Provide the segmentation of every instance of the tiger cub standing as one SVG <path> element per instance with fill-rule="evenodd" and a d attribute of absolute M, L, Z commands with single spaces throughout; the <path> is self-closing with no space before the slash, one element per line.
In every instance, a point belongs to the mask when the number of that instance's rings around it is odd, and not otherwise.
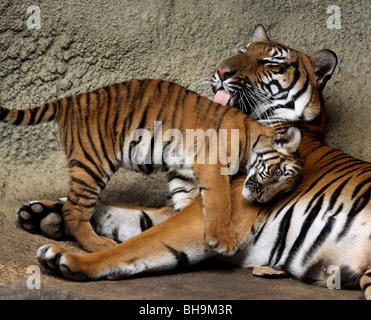
<path fill-rule="evenodd" d="M 216 252 L 231 256 L 238 248 L 233 227 L 230 222 L 231 207 L 230 200 L 230 186 L 228 172 L 231 168 L 232 149 L 237 146 L 237 169 L 244 166 L 249 174 L 244 187 L 243 194 L 246 199 L 265 202 L 281 191 L 289 191 L 298 180 L 302 169 L 302 158 L 297 150 L 301 142 L 301 131 L 296 128 L 291 128 L 281 134 L 256 122 L 236 109 L 222 106 L 196 94 L 174 83 L 158 80 L 134 80 L 105 87 L 92 92 L 74 96 L 47 103 L 36 108 L 21 110 L 0 109 L 0 120 L 15 125 L 31 125 L 54 120 L 58 128 L 62 146 L 66 152 L 70 179 L 68 197 L 63 207 L 63 217 L 73 235 L 85 250 L 93 252 L 114 246 L 116 242 L 105 237 L 100 237 L 94 232 L 89 222 L 97 200 L 113 173 L 121 166 L 129 170 L 140 171 L 148 174 L 155 170 L 163 170 L 174 176 L 178 175 L 191 181 L 197 186 L 203 200 L 205 227 L 205 240 Z M 196 144 L 182 144 L 182 137 L 186 136 L 190 129 L 206 131 L 213 128 L 215 134 L 210 134 L 200 143 L 194 136 L 191 142 Z M 210 147 L 214 147 L 223 129 L 230 133 L 224 140 L 224 144 L 219 143 L 217 157 Z M 170 132 L 170 138 L 163 142 L 156 127 L 159 122 L 163 131 Z M 238 129 L 238 138 L 233 144 L 231 131 Z M 172 161 L 163 162 L 166 153 Z M 202 153 L 205 161 L 198 161 Z M 159 149 L 157 141 L 161 141 Z"/>

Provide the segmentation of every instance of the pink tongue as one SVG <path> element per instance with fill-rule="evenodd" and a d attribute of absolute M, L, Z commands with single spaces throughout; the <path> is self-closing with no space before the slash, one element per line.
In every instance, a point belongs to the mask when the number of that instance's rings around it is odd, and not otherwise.
<path fill-rule="evenodd" d="M 215 93 L 214 102 L 227 106 L 231 98 L 230 94 L 226 91 L 222 89 L 223 90 L 218 90 L 216 94 Z"/>

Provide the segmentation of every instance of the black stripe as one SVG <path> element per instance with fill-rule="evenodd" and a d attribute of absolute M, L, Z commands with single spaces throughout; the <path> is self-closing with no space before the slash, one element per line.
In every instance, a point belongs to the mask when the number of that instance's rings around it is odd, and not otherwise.
<path fill-rule="evenodd" d="M 306 78 L 306 80 L 302 88 L 296 93 L 291 101 L 295 101 L 303 94 L 304 94 L 307 89 L 309 85 L 309 77 L 307 73 Z"/>
<path fill-rule="evenodd" d="M 284 270 L 289 270 L 291 264 L 294 258 L 298 252 L 301 246 L 305 240 L 309 229 L 312 225 L 313 222 L 321 210 L 324 198 L 323 194 L 317 201 L 316 203 L 311 210 L 307 215 L 306 219 L 304 221 L 299 234 L 296 240 L 291 248 L 287 258 L 284 264 Z"/>
<path fill-rule="evenodd" d="M 115 172 L 116 170 L 116 165 L 111 161 L 106 149 L 105 146 L 106 145 L 108 141 L 104 141 L 102 134 L 102 130 L 104 130 L 104 128 L 101 128 L 99 123 L 100 117 L 98 113 L 97 120 L 97 128 L 100 144 L 99 144 L 103 153 L 103 158 L 109 165 L 111 173 Z M 110 108 L 106 108 L 107 114 L 110 114 L 109 109 Z M 112 149 L 114 149 L 114 143 L 112 146 Z M 96 99 L 98 104 L 98 96 Z M 94 150 L 96 153 L 96 150 L 94 146 Z M 104 162 L 102 161 L 104 160 L 100 159 L 101 162 Z M 95 94 L 97 96 L 95 93 L 91 93 L 91 94 Z M 106 175 L 108 174 L 105 171 Z M 98 153 L 97 156 L 98 157 L 99 157 Z M 89 103 L 89 101 L 86 102 Z"/>
<path fill-rule="evenodd" d="M 196 189 L 196 187 L 192 188 L 189 190 L 187 190 L 183 187 L 179 187 L 171 191 L 172 196 L 173 195 L 179 193 L 189 193 L 194 190 Z"/>
<path fill-rule="evenodd" d="M 371 182 L 371 177 L 363 181 L 359 184 L 357 186 L 354 190 L 353 194 L 352 195 L 352 199 L 354 199 L 356 195 L 357 195 L 362 188 L 363 187 L 367 184 Z"/>
<path fill-rule="evenodd" d="M 308 152 L 311 153 L 312 153 L 319 149 L 320 149 L 327 146 L 324 145 L 320 145 L 318 146 Z"/>
<path fill-rule="evenodd" d="M 182 270 L 188 267 L 189 267 L 189 263 L 187 255 L 184 252 L 178 251 L 172 247 L 165 244 L 163 245 L 174 255 L 176 260 L 177 260 L 177 264 L 174 268 L 173 270 Z"/>
<path fill-rule="evenodd" d="M 330 212 L 333 208 L 337 200 L 346 184 L 347 184 L 352 177 L 350 177 L 344 181 L 335 191 L 332 195 L 330 199 L 329 205 L 327 209 L 328 212 Z"/>
<path fill-rule="evenodd" d="M 228 112 L 232 110 L 232 108 L 228 107 L 224 110 L 224 112 L 219 116 L 219 120 L 217 126 L 216 125 L 215 130 L 219 130 L 222 123 L 224 119 Z"/>
<path fill-rule="evenodd" d="M 111 107 L 111 96 L 109 96 L 107 101 L 106 116 L 104 122 L 105 131 L 107 139 L 107 142 L 109 138 L 112 146 L 113 154 L 113 159 L 116 164 L 121 161 L 122 149 L 123 145 L 122 144 L 122 135 L 118 136 L 114 133 L 119 132 L 117 129 L 119 117 L 122 113 L 121 108 L 115 106 Z M 99 92 L 98 98 L 99 107 L 105 104 L 104 99 L 104 95 Z M 111 113 L 109 112 L 114 112 L 113 122 L 109 121 Z M 112 168 L 110 164 L 110 168 L 112 172 L 116 171 L 116 165 L 112 171 Z M 118 151 L 116 147 L 117 143 L 117 139 L 119 140 Z M 101 101 L 103 96 L 103 102 Z"/>
<path fill-rule="evenodd" d="M 42 109 L 38 118 L 35 122 L 35 124 L 39 124 L 40 122 L 44 120 L 45 113 L 49 110 L 49 103 L 48 105 L 44 105 L 44 107 Z"/>
<path fill-rule="evenodd" d="M 74 177 L 73 178 L 72 176 L 71 181 L 84 186 L 84 187 L 89 188 L 91 193 L 93 193 L 97 194 L 98 192 L 96 188 L 97 187 L 94 187 L 88 184 L 84 181 Z"/>
<path fill-rule="evenodd" d="M 212 108 L 214 104 L 213 101 L 209 100 L 207 101 L 208 103 L 206 107 L 206 105 L 202 107 L 203 111 L 204 109 L 203 116 L 198 119 L 201 123 L 203 123 L 207 117 L 207 116 L 209 112 L 210 108 Z M 195 107 L 199 108 L 201 107 L 197 106 Z M 237 108 L 236 110 L 238 111 Z"/>
<path fill-rule="evenodd" d="M 71 160 L 69 163 L 69 168 L 75 167 L 75 166 L 80 168 L 84 170 L 87 174 L 89 174 L 101 189 L 102 189 L 105 187 L 106 183 L 93 171 L 87 166 L 81 162 L 77 160 Z"/>
<path fill-rule="evenodd" d="M 98 197 L 99 193 L 97 190 L 92 190 L 88 188 L 84 188 L 83 187 L 79 188 L 79 191 L 85 192 L 92 195 L 96 198 Z M 92 198 L 91 196 L 90 198 Z"/>
<path fill-rule="evenodd" d="M 141 212 L 140 223 L 141 231 L 143 232 L 148 229 L 152 227 L 153 225 L 153 223 L 151 219 L 146 212 L 142 210 Z"/>
<path fill-rule="evenodd" d="M 338 213 L 342 210 L 343 206 L 341 204 L 338 209 L 327 221 L 325 225 L 315 240 L 313 244 L 309 249 L 305 255 L 302 261 L 303 268 L 308 261 L 313 256 L 316 251 L 324 241 L 325 241 L 332 230 L 336 222 L 336 217 Z"/>
<path fill-rule="evenodd" d="M 253 239 L 253 243 L 256 244 L 260 237 L 260 236 L 262 233 L 267 223 L 266 221 L 265 221 L 262 226 L 258 229 L 258 231 Z"/>
<path fill-rule="evenodd" d="M 139 129 L 145 128 L 147 116 L 148 109 L 148 105 L 146 105 L 142 111 L 141 109 L 142 115 L 141 119 L 137 127 Z"/>
<path fill-rule="evenodd" d="M 59 100 L 55 102 L 50 103 L 52 104 L 51 105 L 53 109 L 51 114 L 47 120 L 47 122 L 49 122 L 55 119 L 55 118 L 57 114 L 57 105 L 59 108 L 60 102 L 60 100 Z"/>
<path fill-rule="evenodd" d="M 0 108 L 0 121 L 3 121 L 8 115 L 10 111 L 11 110 L 1 107 Z"/>
<path fill-rule="evenodd" d="M 63 129 L 63 134 L 64 140 L 60 139 L 65 149 L 65 151 L 67 155 L 67 159 L 71 159 L 70 158 L 74 150 L 75 144 L 74 136 L 72 131 L 70 127 L 68 126 L 71 124 L 68 117 L 69 113 L 73 111 L 74 106 L 74 102 L 72 98 L 71 98 L 67 100 L 66 101 L 66 105 L 64 109 L 64 120 L 62 125 L 61 126 L 59 122 L 59 126 L 58 128 L 60 133 L 61 133 Z M 68 141 L 70 138 L 70 143 L 68 146 Z M 60 118 L 63 118 L 62 114 Z"/>
<path fill-rule="evenodd" d="M 349 160 L 345 163 L 352 163 L 352 164 L 342 168 L 335 172 L 334 174 L 337 174 L 341 172 L 350 168 L 354 168 L 356 166 L 362 166 L 364 165 L 364 161 L 358 160 L 354 159 L 356 160 Z"/>
<path fill-rule="evenodd" d="M 271 262 L 277 250 L 278 250 L 277 255 L 275 260 L 275 264 L 278 263 L 281 258 L 282 255 L 285 248 L 286 238 L 290 225 L 291 219 L 293 212 L 293 211 L 296 204 L 295 202 L 287 211 L 282 219 L 280 223 L 279 229 L 276 238 L 275 243 L 270 253 L 269 259 L 269 263 L 267 264 L 271 264 Z"/>
<path fill-rule="evenodd" d="M 193 93 L 187 89 L 183 91 L 183 95 L 181 99 L 181 100 L 178 105 L 177 110 L 179 110 L 179 108 L 184 106 L 188 97 L 190 93 Z M 172 114 L 171 128 L 179 128 L 180 130 L 180 125 L 175 126 L 176 114 L 179 112 L 176 112 L 173 116 Z M 180 116 L 180 122 L 182 123 L 183 120 Z"/>
<path fill-rule="evenodd" d="M 92 158 L 92 157 L 86 149 L 81 139 L 81 132 L 77 131 L 77 137 L 80 145 L 85 157 L 95 168 L 100 175 L 108 177 L 111 175 L 105 171 L 101 165 L 98 165 L 98 163 L 102 164 L 103 161 L 95 146 L 94 141 L 91 135 L 89 123 L 85 123 L 82 121 L 89 121 L 83 117 L 84 112 L 83 111 L 80 102 L 84 97 L 86 100 L 87 113 L 89 114 L 90 100 L 90 93 L 87 94 L 83 94 L 76 98 L 76 103 L 79 109 L 79 119 L 81 127 L 82 128 L 86 127 L 87 132 L 86 133 L 89 143 L 93 150 L 96 156 L 97 160 Z M 99 128 L 96 129 L 99 131 Z M 75 130 L 79 130 L 78 128 Z"/>
<path fill-rule="evenodd" d="M 81 122 L 85 120 L 87 122 L 85 123 L 81 123 L 81 128 L 87 127 L 86 128 L 86 134 L 90 145 L 93 150 L 95 155 L 98 160 L 98 161 L 93 159 L 85 149 L 85 147 L 82 143 L 81 139 L 81 135 L 78 131 L 78 137 L 80 144 L 81 148 L 82 148 L 85 155 L 89 161 L 93 163 L 98 171 L 101 175 L 105 174 L 107 174 L 100 169 L 102 168 L 97 167 L 96 161 L 97 162 L 102 163 L 102 160 L 95 146 L 93 137 L 92 136 L 90 130 L 90 126 L 88 122 L 89 121 L 90 107 L 90 95 L 91 93 L 81 95 L 78 100 L 77 98 L 77 103 L 79 110 L 80 120 Z M 86 113 L 87 113 L 87 117 L 86 118 L 82 115 L 85 113 L 82 109 L 81 104 L 81 100 L 82 102 L 84 98 L 85 100 L 87 110 Z M 99 131 L 99 128 L 96 129 Z"/>
<path fill-rule="evenodd" d="M 21 124 L 24 119 L 25 112 L 23 111 L 25 110 L 18 110 L 17 113 L 17 117 L 15 121 L 13 123 L 14 125 L 18 125 Z"/>
<path fill-rule="evenodd" d="M 335 152 L 341 152 L 341 155 L 343 155 L 343 154 L 340 150 L 334 149 L 326 153 L 313 164 L 313 167 L 318 163 L 322 161 L 322 159 Z M 313 152 L 312 150 L 311 152 Z"/>
<path fill-rule="evenodd" d="M 84 204 L 80 202 L 73 201 L 69 196 L 67 200 L 73 204 L 75 206 L 81 207 L 89 209 L 94 208 L 96 204 L 96 201 L 94 201 L 90 204 Z M 63 211 L 64 216 L 68 216 L 70 214 L 68 213 L 64 211 L 64 213 Z M 82 213 L 82 210 L 81 211 Z"/>
<path fill-rule="evenodd" d="M 278 94 L 279 93 L 287 92 L 285 93 L 287 93 L 285 97 L 283 98 L 287 98 L 287 96 L 288 92 L 292 90 L 295 86 L 300 78 L 301 78 L 301 74 L 299 70 L 298 69 L 299 65 L 298 58 L 297 60 L 289 64 L 287 64 L 287 68 L 292 67 L 295 69 L 293 75 L 293 79 L 289 86 L 283 89 L 280 84 L 277 80 L 272 80 L 267 84 L 263 82 L 260 79 L 261 86 L 267 90 L 270 91 L 270 85 L 272 84 L 276 85 L 279 90 Z M 303 86 L 301 90 L 299 90 L 295 96 L 295 99 L 304 92 L 309 84 L 309 77 L 307 73 L 306 76 L 306 81 Z M 268 78 L 271 78 L 271 74 L 265 76 Z"/>
<path fill-rule="evenodd" d="M 242 149 L 240 147 L 240 161 L 241 163 L 241 159 L 247 159 L 249 152 L 249 150 L 247 148 L 248 139 L 247 138 L 247 134 L 245 134 L 246 131 L 247 133 L 248 123 L 248 117 L 245 117 L 244 122 L 244 132 L 242 135 L 244 142 L 244 148 L 242 153 Z M 246 165 L 245 163 L 244 165 Z"/>
<path fill-rule="evenodd" d="M 369 169 L 365 169 L 358 173 L 356 176 L 357 177 L 365 174 L 371 172 L 371 168 L 367 168 Z"/>
<path fill-rule="evenodd" d="M 165 81 L 160 79 L 157 84 L 157 89 L 159 94 L 162 95 L 162 88 L 161 87 L 162 83 L 165 83 L 163 82 Z"/>
<path fill-rule="evenodd" d="M 92 197 L 89 196 L 78 192 L 73 189 L 69 189 L 71 190 L 69 191 L 73 193 L 75 197 L 91 201 L 96 201 L 98 197 L 97 198 L 97 194 L 96 194 Z M 84 190 L 80 190 L 83 191 L 87 191 L 86 189 Z"/>
<path fill-rule="evenodd" d="M 284 205 L 280 207 L 280 209 L 276 212 L 274 218 L 273 216 L 273 220 L 277 218 L 286 206 L 290 204 L 288 203 L 292 203 L 290 202 L 297 197 L 302 191 L 299 191 L 293 195 Z"/>
<path fill-rule="evenodd" d="M 356 168 L 340 176 L 334 180 L 333 180 L 320 189 L 312 198 L 310 202 L 308 204 L 304 212 L 307 212 L 310 208 L 315 200 L 327 189 L 334 183 L 340 179 L 354 171 L 358 170 L 358 168 Z M 310 187 L 306 190 L 306 194 L 307 193 L 325 176 L 330 172 L 334 170 L 340 166 L 344 164 L 343 163 L 333 167 L 320 176 L 317 180 L 312 183 Z"/>
<path fill-rule="evenodd" d="M 256 146 L 259 140 L 263 135 L 261 134 L 259 134 L 251 149 L 251 151 L 252 149 L 253 151 Z"/>
<path fill-rule="evenodd" d="M 27 124 L 28 125 L 33 125 L 35 122 L 35 117 L 38 110 L 36 109 L 38 108 L 32 108 L 34 109 L 30 109 L 28 110 L 30 114 Z"/>
<path fill-rule="evenodd" d="M 97 92 L 98 100 L 98 109 L 104 108 L 105 114 L 105 121 L 104 119 L 105 131 L 107 136 L 109 135 L 109 131 L 116 128 L 116 126 L 120 112 L 119 113 L 119 108 L 115 108 L 115 106 L 111 106 L 111 95 L 113 95 L 114 94 L 110 92 L 110 88 L 114 87 L 115 95 L 119 94 L 117 92 L 117 85 L 103 88 L 104 94 L 103 93 L 99 91 Z M 114 123 L 113 128 L 109 126 L 110 112 L 108 111 L 117 111 L 115 112 Z M 106 108 L 103 107 L 106 106 Z"/>
<path fill-rule="evenodd" d="M 132 131 L 131 127 L 132 125 L 132 120 L 136 110 L 135 99 L 138 95 L 138 83 L 141 83 L 137 81 L 129 81 L 129 82 L 125 84 L 127 92 L 126 99 L 126 103 L 130 110 L 130 112 L 125 118 L 124 122 L 123 131 L 124 135 Z M 116 99 L 115 103 L 117 104 L 119 103 L 118 98 L 117 96 Z M 134 89 L 132 90 L 133 85 Z M 135 92 L 130 92 L 133 91 Z"/>
<path fill-rule="evenodd" d="M 369 203 L 371 195 L 371 187 L 356 199 L 351 208 L 349 213 L 348 213 L 346 222 L 342 231 L 339 233 L 336 242 L 340 241 L 348 232 L 354 220 L 354 219 L 366 206 Z"/>
<path fill-rule="evenodd" d="M 119 238 L 119 229 L 120 228 L 116 227 L 112 230 L 112 237 L 115 241 L 120 242 L 121 242 Z"/>
<path fill-rule="evenodd" d="M 330 161 L 326 163 L 321 169 L 322 169 L 333 164 L 338 162 L 341 161 L 340 165 L 341 164 L 346 164 L 350 162 L 358 161 L 360 160 L 358 160 L 346 155 L 345 156 L 342 154 L 338 154 L 340 155 L 335 156 L 327 161 Z"/>
<path fill-rule="evenodd" d="M 167 92 L 166 95 L 167 96 L 171 99 L 173 94 L 173 90 L 177 87 L 178 87 L 178 89 L 176 93 L 175 101 L 173 105 L 174 107 L 171 112 L 169 112 L 170 108 L 170 104 L 164 104 L 164 99 L 162 102 L 160 106 L 158 106 L 159 111 L 156 117 L 154 118 L 158 120 L 159 121 L 163 121 L 165 124 L 167 120 L 168 115 L 169 116 L 173 119 L 175 117 L 175 113 L 177 112 L 179 107 L 180 108 L 184 106 L 181 104 L 179 104 L 181 94 L 184 94 L 184 89 L 173 84 L 171 87 L 172 89 Z M 160 96 L 164 94 L 160 92 Z M 164 82 L 161 79 L 160 83 Z M 163 116 L 164 111 L 165 112 L 165 116 Z"/>
<path fill-rule="evenodd" d="M 195 116 L 197 120 L 198 119 L 199 122 L 201 118 L 200 115 L 200 114 L 203 109 L 203 108 L 200 107 L 202 106 L 199 106 L 201 98 L 203 98 L 199 95 L 197 95 L 196 98 L 196 100 L 194 104 L 195 106 L 195 114 L 196 112 Z"/>
<path fill-rule="evenodd" d="M 179 179 L 185 181 L 194 181 L 194 179 L 184 176 L 183 176 L 178 173 L 169 174 L 168 180 L 169 182 L 175 179 Z"/>
<path fill-rule="evenodd" d="M 136 97 L 137 99 L 137 103 L 135 107 L 137 110 L 142 112 L 142 117 L 137 127 L 138 128 L 145 128 L 147 117 L 148 108 L 150 103 L 151 103 L 151 99 L 149 99 L 145 106 L 144 105 L 142 109 L 142 102 L 147 93 L 147 89 L 148 85 L 152 82 L 149 80 L 144 80 L 144 81 L 140 83 L 139 92 Z"/>

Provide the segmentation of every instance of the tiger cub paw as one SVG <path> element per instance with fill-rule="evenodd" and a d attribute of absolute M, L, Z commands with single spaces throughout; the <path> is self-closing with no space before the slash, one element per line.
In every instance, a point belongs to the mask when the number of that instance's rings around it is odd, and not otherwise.
<path fill-rule="evenodd" d="M 71 279 L 79 281 L 87 281 L 90 277 L 84 272 L 79 268 L 79 261 L 78 256 L 69 252 L 65 249 L 59 246 L 51 244 L 47 244 L 39 247 L 36 253 L 36 257 L 39 262 L 44 268 L 57 274 L 65 277 Z"/>
<path fill-rule="evenodd" d="M 235 254 L 238 249 L 238 245 L 233 231 L 228 230 L 220 233 L 216 236 L 212 233 L 208 232 L 205 234 L 205 238 L 206 242 L 216 253 L 228 256 Z"/>
<path fill-rule="evenodd" d="M 45 200 L 43 201 L 35 201 L 27 202 L 20 207 L 16 212 L 17 221 L 22 228 L 28 232 L 34 234 L 44 234 L 51 239 L 60 240 L 66 240 L 71 238 L 71 235 L 65 226 L 62 214 L 62 208 L 64 203 L 62 200 L 56 201 Z"/>

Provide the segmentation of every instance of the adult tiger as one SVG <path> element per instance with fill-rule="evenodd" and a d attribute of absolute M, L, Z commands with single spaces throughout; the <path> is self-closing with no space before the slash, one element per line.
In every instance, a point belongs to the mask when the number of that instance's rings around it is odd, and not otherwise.
<path fill-rule="evenodd" d="M 253 41 L 237 55 L 221 63 L 214 75 L 212 83 L 217 95 L 216 99 L 245 111 L 267 123 L 283 129 L 294 124 L 303 130 L 303 141 L 300 149 L 305 158 L 302 181 L 296 190 L 272 204 L 247 206 L 239 192 L 232 192 L 232 221 L 236 229 L 240 251 L 227 259 L 242 267 L 267 266 L 284 270 L 293 276 L 306 282 L 322 285 L 326 284 L 328 266 L 335 265 L 340 270 L 342 286 L 361 286 L 367 299 L 371 299 L 371 209 L 370 205 L 371 189 L 371 165 L 322 143 L 325 126 L 325 117 L 321 93 L 337 64 L 336 54 L 328 50 L 322 50 L 309 57 L 284 45 L 269 41 L 262 26 L 258 25 L 253 32 Z M 172 213 L 172 208 L 153 209 L 121 207 L 101 203 L 97 211 L 97 224 L 105 231 L 130 230 L 131 235 L 140 233 L 115 247 L 98 253 L 75 255 L 58 246 L 46 244 L 38 249 L 37 257 L 42 264 L 66 277 L 79 280 L 124 278 L 131 275 L 153 270 L 166 270 L 174 268 L 180 264 L 193 264 L 215 254 L 204 245 L 202 226 L 202 203 L 196 199 L 179 213 L 166 219 Z M 59 220 L 59 215 L 49 213 L 58 210 L 59 204 L 48 201 L 30 203 L 21 207 L 18 214 L 27 218 L 22 222 L 41 224 L 44 217 L 45 225 L 40 227 L 52 236 L 49 227 Z M 103 223 L 104 216 L 103 209 L 117 216 L 123 216 L 115 227 L 108 228 L 108 224 Z M 237 179 L 231 184 L 231 190 L 237 190 L 243 186 L 243 180 Z M 144 232 L 139 233 L 150 225 L 156 225 Z"/>

